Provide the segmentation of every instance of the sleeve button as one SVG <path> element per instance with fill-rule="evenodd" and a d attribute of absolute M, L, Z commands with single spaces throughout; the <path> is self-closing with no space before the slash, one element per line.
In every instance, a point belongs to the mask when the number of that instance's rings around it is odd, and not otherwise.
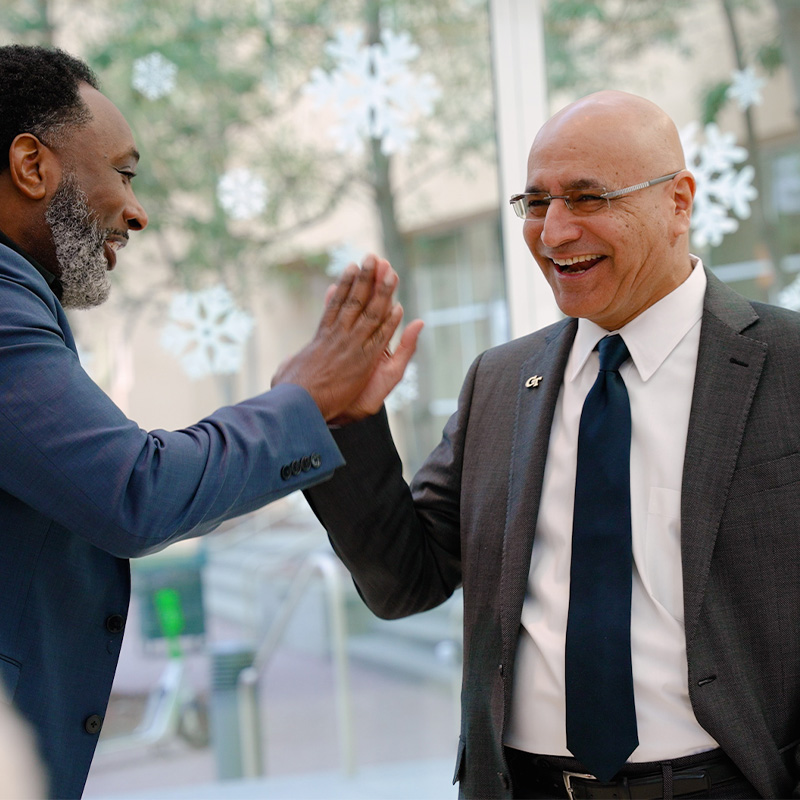
<path fill-rule="evenodd" d="M 321 457 L 319 453 L 313 453 L 310 458 L 311 460 L 311 465 L 314 469 L 318 469 L 321 465 L 322 461 Z"/>
<path fill-rule="evenodd" d="M 105 621 L 105 626 L 108 631 L 112 633 L 120 633 L 124 630 L 125 624 L 125 618 L 120 614 L 111 614 Z"/>
<path fill-rule="evenodd" d="M 94 735 L 99 734 L 102 728 L 103 723 L 103 719 L 100 715 L 94 714 L 85 719 L 84 728 L 87 733 Z"/>
<path fill-rule="evenodd" d="M 280 475 L 283 480 L 288 480 L 292 474 L 292 470 L 291 465 L 287 464 L 281 467 Z"/>

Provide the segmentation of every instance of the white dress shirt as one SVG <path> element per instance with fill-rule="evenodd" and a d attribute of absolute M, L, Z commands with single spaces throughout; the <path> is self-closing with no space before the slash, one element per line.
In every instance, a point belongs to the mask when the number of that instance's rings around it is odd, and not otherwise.
<path fill-rule="evenodd" d="M 676 758 L 716 747 L 716 742 L 698 725 L 689 701 L 684 616 L 680 537 L 680 501 L 685 449 L 696 367 L 706 278 L 700 261 L 693 258 L 694 270 L 685 282 L 619 330 L 632 356 L 620 369 L 630 398 L 632 425 L 631 456 L 631 498 L 633 565 L 631 636 L 633 674 L 639 745 L 628 760 L 640 762 Z M 508 746 L 540 754 L 571 755 L 566 747 L 564 655 L 569 596 L 572 527 L 579 421 L 584 401 L 597 376 L 600 362 L 594 346 L 610 332 L 581 318 L 566 368 L 551 430 L 541 500 L 516 659 L 511 716 L 506 737 Z"/>

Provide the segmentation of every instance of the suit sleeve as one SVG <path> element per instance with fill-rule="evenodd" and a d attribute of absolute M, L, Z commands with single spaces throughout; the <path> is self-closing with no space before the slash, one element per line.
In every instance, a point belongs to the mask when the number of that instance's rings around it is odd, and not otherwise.
<path fill-rule="evenodd" d="M 329 477 L 344 462 L 314 402 L 300 386 L 285 385 L 234 406 L 223 408 L 194 425 L 180 431 L 144 431 L 126 417 L 82 369 L 77 357 L 68 345 L 60 308 L 39 275 L 15 255 L 4 255 L 0 281 L 0 490 L 120 558 L 144 555 L 180 538 L 205 534 L 227 518 L 251 511 L 284 495 Z"/>
<path fill-rule="evenodd" d="M 393 442 L 384 409 L 376 417 L 335 430 L 334 435 L 347 463 L 330 481 L 305 492 L 310 505 L 328 532 L 333 547 L 352 574 L 359 593 L 374 613 L 383 618 L 397 618 L 427 610 L 445 601 L 461 583 L 460 509 L 463 450 L 473 384 L 477 368 L 477 361 L 468 375 L 461 393 L 458 410 L 447 423 L 442 439 L 415 477 L 410 486 L 403 479 L 401 462 Z"/>

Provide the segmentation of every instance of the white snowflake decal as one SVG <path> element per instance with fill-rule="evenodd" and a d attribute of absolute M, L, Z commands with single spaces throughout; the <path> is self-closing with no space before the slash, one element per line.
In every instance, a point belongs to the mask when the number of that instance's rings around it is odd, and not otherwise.
<path fill-rule="evenodd" d="M 383 32 L 380 43 L 367 46 L 363 45 L 363 34 L 359 31 L 349 33 L 343 29 L 338 31 L 336 38 L 325 46 L 326 51 L 336 62 L 336 68 L 329 74 L 317 67 L 313 70 L 305 91 L 318 107 L 331 106 L 339 119 L 332 131 L 339 152 L 361 152 L 365 138 L 381 139 L 382 152 L 387 155 L 404 150 L 417 136 L 413 123 L 416 116 L 429 116 L 440 93 L 433 76 L 426 74 L 416 76 L 409 70 L 409 63 L 418 57 L 420 51 L 407 33 L 396 34 L 388 30 Z"/>
<path fill-rule="evenodd" d="M 791 309 L 796 311 L 800 311 L 800 276 L 781 291 L 778 296 L 778 304 L 786 308 Z"/>
<path fill-rule="evenodd" d="M 419 397 L 418 376 L 417 364 L 410 363 L 406 368 L 403 378 L 386 398 L 385 403 L 387 410 L 393 411 L 397 411 L 408 405 Z"/>
<path fill-rule="evenodd" d="M 134 61 L 132 83 L 133 88 L 150 100 L 156 100 L 169 94 L 175 89 L 178 66 L 166 58 L 160 53 L 155 51 Z"/>
<path fill-rule="evenodd" d="M 234 220 L 248 220 L 257 217 L 265 210 L 268 196 L 265 181 L 246 168 L 236 168 L 228 171 L 218 180 L 217 195 L 220 204 L 224 211 Z"/>
<path fill-rule="evenodd" d="M 331 249 L 329 256 L 329 263 L 326 269 L 326 274 L 337 279 L 342 274 L 349 263 L 361 264 L 367 252 L 351 243 L 344 243 Z"/>
<path fill-rule="evenodd" d="M 738 220 L 749 218 L 751 212 L 750 204 L 757 196 L 757 191 L 753 185 L 754 168 L 748 165 L 737 171 L 734 165 L 745 161 L 748 154 L 746 149 L 735 144 L 735 134 L 721 132 L 716 123 L 709 123 L 704 129 L 705 143 L 699 141 L 699 123 L 692 123 L 680 133 L 688 168 L 694 173 L 697 183 L 692 219 L 692 242 L 696 247 L 719 246 L 726 235 L 737 230 L 739 226 Z"/>
<path fill-rule="evenodd" d="M 760 105 L 762 101 L 762 97 L 761 90 L 766 82 L 765 79 L 757 77 L 753 67 L 748 67 L 732 73 L 732 82 L 727 92 L 727 97 L 736 100 L 743 111 L 754 105 Z"/>
<path fill-rule="evenodd" d="M 253 328 L 253 318 L 246 312 L 237 308 L 230 293 L 222 284 L 202 291 L 178 293 L 171 302 L 169 313 L 170 320 L 162 331 L 161 343 L 164 348 L 178 358 L 184 370 L 190 378 L 197 379 L 213 374 L 232 374 L 238 372 L 242 365 L 245 344 Z"/>

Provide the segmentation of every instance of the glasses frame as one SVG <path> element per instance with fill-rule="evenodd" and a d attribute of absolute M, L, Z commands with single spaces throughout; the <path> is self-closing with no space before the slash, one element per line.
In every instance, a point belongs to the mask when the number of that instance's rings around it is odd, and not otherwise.
<path fill-rule="evenodd" d="M 524 220 L 544 220 L 552 200 L 559 199 L 563 200 L 570 211 L 575 212 L 575 208 L 568 195 L 554 195 L 529 192 L 513 195 L 509 201 L 518 217 Z M 610 200 L 674 179 L 683 169 L 651 180 L 613 191 L 604 191 L 596 197 L 606 200 L 606 207 L 610 208 Z M 525 206 L 521 201 L 534 194 L 540 196 L 543 201 L 547 201 L 545 212 L 541 217 L 529 216 L 526 212 Z M 586 212 L 590 217 L 595 212 Z"/>

